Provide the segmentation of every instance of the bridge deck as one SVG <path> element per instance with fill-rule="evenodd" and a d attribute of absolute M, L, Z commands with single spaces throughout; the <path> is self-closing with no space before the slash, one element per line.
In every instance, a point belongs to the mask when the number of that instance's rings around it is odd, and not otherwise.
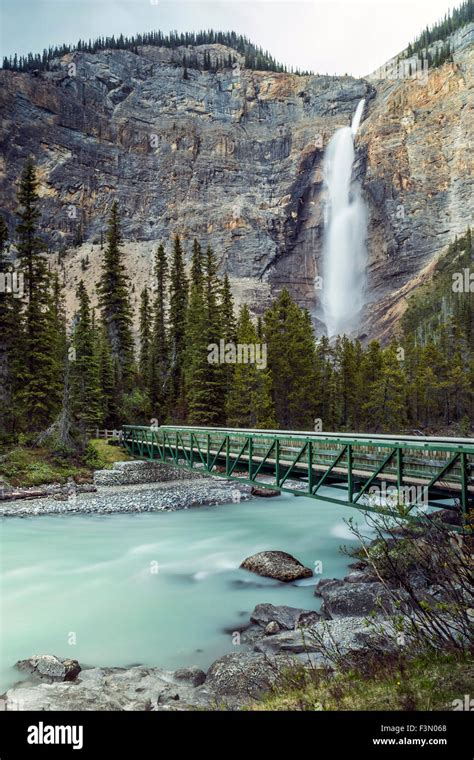
<path fill-rule="evenodd" d="M 465 512 L 472 508 L 474 497 L 474 442 L 470 439 L 428 438 L 286 432 L 167 426 L 150 428 L 141 426 L 124 426 L 122 443 L 133 455 L 206 471 L 214 475 L 348 505 L 365 510 L 379 509 L 368 496 L 375 488 L 382 497 L 389 489 L 396 490 L 405 509 L 428 506 L 461 509 Z M 320 493 L 321 488 L 328 485 L 341 489 L 341 499 Z M 384 511 L 392 511 L 385 502 Z M 439 500 L 451 500 L 447 505 Z"/>

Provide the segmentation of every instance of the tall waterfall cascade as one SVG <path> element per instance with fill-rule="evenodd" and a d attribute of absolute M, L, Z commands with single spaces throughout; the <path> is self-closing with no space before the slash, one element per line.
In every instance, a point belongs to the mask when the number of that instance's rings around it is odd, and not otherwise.
<path fill-rule="evenodd" d="M 323 252 L 323 295 L 322 302 L 326 327 L 328 336 L 333 337 L 342 334 L 353 334 L 359 326 L 365 296 L 367 253 L 366 245 L 367 213 L 358 183 L 352 181 L 352 176 L 355 153 L 354 144 L 366 101 L 362 99 L 358 104 L 351 125 L 337 130 L 329 142 L 324 159 L 324 174 L 327 195 Z"/>

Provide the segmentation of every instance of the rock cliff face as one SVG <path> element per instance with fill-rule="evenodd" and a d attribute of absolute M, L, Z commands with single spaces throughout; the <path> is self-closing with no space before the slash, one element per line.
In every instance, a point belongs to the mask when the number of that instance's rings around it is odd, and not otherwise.
<path fill-rule="evenodd" d="M 369 337 L 389 337 L 407 294 L 426 274 L 436 257 L 454 236 L 464 231 L 472 215 L 472 153 L 469 149 L 474 127 L 472 87 L 473 44 L 458 50 L 454 63 L 429 72 L 426 82 L 303 76 L 251 71 L 238 65 L 216 73 L 189 69 L 185 76 L 181 64 L 183 51 L 144 47 L 137 54 L 127 51 L 69 54 L 58 60 L 54 70 L 36 75 L 0 71 L 1 145 L 0 200 L 13 229 L 17 179 L 26 156 L 33 155 L 39 168 L 43 206 L 42 226 L 53 252 L 65 247 L 64 276 L 72 309 L 74 288 L 81 277 L 92 290 L 101 263 L 100 239 L 113 198 L 122 206 L 124 246 L 136 297 L 151 272 L 155 246 L 178 232 L 189 248 L 194 237 L 216 249 L 222 269 L 229 273 L 237 299 L 249 302 L 257 313 L 267 305 L 273 292 L 286 285 L 301 304 L 310 309 L 319 332 L 323 332 L 318 290 L 314 290 L 314 277 L 321 272 L 324 200 L 322 165 L 324 149 L 336 128 L 349 124 L 360 98 L 366 98 L 366 108 L 357 141 L 356 173 L 361 182 L 369 210 L 369 285 L 364 332 Z M 201 46 L 196 53 L 224 56 L 227 51 L 219 46 Z"/>

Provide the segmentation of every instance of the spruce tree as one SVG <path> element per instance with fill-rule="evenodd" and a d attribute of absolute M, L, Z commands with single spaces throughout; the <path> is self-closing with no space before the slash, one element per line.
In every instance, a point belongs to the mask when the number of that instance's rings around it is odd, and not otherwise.
<path fill-rule="evenodd" d="M 172 418 L 177 421 L 183 421 L 185 412 L 183 363 L 184 363 L 187 303 L 188 299 L 188 283 L 185 270 L 184 256 L 179 236 L 175 235 L 170 275 L 169 300 L 169 329 L 170 351 L 170 385 L 169 389 L 170 411 Z"/>
<path fill-rule="evenodd" d="M 26 297 L 24 302 L 23 317 L 24 330 L 21 337 L 19 377 L 19 399 L 24 425 L 27 429 L 34 431 L 43 430 L 55 415 L 60 404 L 57 393 L 58 389 L 56 381 L 51 388 L 52 379 L 57 378 L 58 360 L 56 353 L 55 324 L 49 277 L 45 261 L 41 254 L 44 249 L 44 245 L 37 232 L 39 218 L 37 184 L 33 162 L 27 161 L 20 182 L 18 195 L 19 207 L 18 215 L 20 220 L 17 226 L 17 247 L 20 264 L 25 280 Z"/>
<path fill-rule="evenodd" d="M 208 360 L 208 324 L 201 250 L 199 244 L 194 241 L 191 271 L 191 281 L 187 314 L 185 338 L 184 371 L 187 421 L 191 424 L 200 425 L 207 425 L 212 419 L 212 410 L 213 400 L 209 383 L 211 369 Z"/>
<path fill-rule="evenodd" d="M 107 331 L 104 325 L 100 325 L 100 327 L 96 327 L 96 333 L 98 340 L 99 385 L 101 392 L 101 418 L 100 423 L 106 428 L 115 428 L 120 422 L 119 415 L 118 400 L 116 394 L 116 379 L 114 369 L 114 363 L 110 347 Z"/>
<path fill-rule="evenodd" d="M 128 291 L 129 282 L 123 261 L 124 255 L 121 249 L 121 243 L 120 222 L 118 204 L 114 202 L 110 213 L 107 233 L 105 250 L 103 254 L 102 273 L 98 288 L 99 304 L 102 314 L 102 320 L 105 325 L 116 376 L 116 390 L 118 399 L 132 387 L 134 368 L 134 352 L 131 309 Z"/>
<path fill-rule="evenodd" d="M 19 341 L 22 329 L 21 320 L 21 292 L 13 293 L 12 284 L 13 269 L 7 257 L 8 229 L 3 217 L 0 217 L 0 436 L 9 435 L 14 432 L 16 416 L 16 397 L 17 386 L 16 379 L 19 354 Z"/>
<path fill-rule="evenodd" d="M 50 378 L 50 390 L 52 397 L 54 397 L 58 406 L 61 404 L 64 398 L 64 390 L 63 386 L 64 382 L 67 347 L 66 314 L 64 292 L 63 286 L 61 285 L 58 273 L 55 272 L 50 278 L 51 282 L 51 299 L 50 322 L 51 335 L 54 363 Z"/>
<path fill-rule="evenodd" d="M 166 299 L 168 267 L 164 248 L 161 244 L 157 250 L 155 258 L 154 279 L 154 288 L 155 296 L 153 306 L 153 316 L 150 355 L 149 397 L 151 404 L 152 417 L 166 423 L 168 416 L 170 359 L 166 312 Z"/>
<path fill-rule="evenodd" d="M 314 334 L 309 314 L 300 308 L 293 302 L 287 289 L 283 289 L 274 303 L 266 312 L 264 318 L 264 337 L 267 344 L 269 367 L 271 371 L 273 384 L 272 394 L 278 425 L 284 429 L 312 429 L 317 405 L 315 396 L 316 380 L 316 356 Z"/>
<path fill-rule="evenodd" d="M 140 347 L 139 360 L 139 367 L 140 383 L 142 387 L 148 390 L 150 381 L 151 359 L 151 322 L 150 318 L 151 314 L 150 301 L 148 289 L 145 285 L 142 291 L 140 299 L 139 326 Z"/>
<path fill-rule="evenodd" d="M 96 427 L 100 424 L 102 416 L 102 394 L 100 386 L 100 375 L 99 358 L 95 346 L 95 332 L 92 320 L 89 297 L 82 281 L 80 281 L 76 293 L 78 305 L 72 342 L 73 352 L 70 352 L 71 360 L 70 365 L 71 405 L 73 416 L 83 431 Z"/>
<path fill-rule="evenodd" d="M 277 426 L 274 412 L 274 408 L 271 394 L 272 380 L 269 368 L 260 368 L 254 363 L 237 363 L 229 366 L 233 369 L 231 386 L 226 401 L 227 424 L 232 427 L 255 428 L 273 428 Z M 242 305 L 236 328 L 237 345 L 241 344 L 257 346 L 259 341 L 255 327 L 251 319 L 249 310 L 247 305 Z"/>
<path fill-rule="evenodd" d="M 232 343 L 236 343 L 236 323 L 233 298 L 228 275 L 226 273 L 223 279 L 220 297 L 220 304 L 221 324 L 220 335 L 226 344 Z M 230 390 L 233 379 L 233 366 L 229 364 L 225 364 L 222 369 L 223 373 L 223 393 L 226 399 Z M 262 335 L 262 329 L 259 334 L 257 329 L 257 336 L 260 341 Z M 224 401 L 224 406 L 226 405 L 226 401 Z M 260 321 L 260 329 L 261 327 L 261 319 Z"/>
<path fill-rule="evenodd" d="M 222 312 L 221 313 L 220 295 L 222 291 L 222 285 L 218 277 L 218 271 L 217 262 L 213 250 L 208 245 L 204 258 L 204 294 L 206 325 L 206 335 L 207 345 L 218 345 L 223 335 Z M 207 388 L 206 392 L 210 401 L 208 413 L 208 424 L 221 425 L 225 423 L 225 412 L 227 377 L 227 365 L 220 363 L 208 363 L 206 354 L 206 362 L 207 366 L 206 381 Z"/>
<path fill-rule="evenodd" d="M 404 373 L 397 355 L 396 347 L 392 345 L 382 351 L 380 370 L 370 383 L 367 389 L 368 398 L 364 406 L 368 424 L 375 433 L 380 430 L 397 433 L 402 429 L 406 420 L 406 390 Z"/>

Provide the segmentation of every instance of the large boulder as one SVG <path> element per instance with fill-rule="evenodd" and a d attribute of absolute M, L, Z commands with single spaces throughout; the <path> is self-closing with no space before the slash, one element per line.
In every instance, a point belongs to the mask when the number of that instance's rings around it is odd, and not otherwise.
<path fill-rule="evenodd" d="M 319 584 L 315 593 L 321 596 L 323 600 L 321 610 L 327 618 L 344 617 L 358 617 L 371 614 L 382 615 L 390 615 L 395 614 L 396 608 L 393 600 L 389 592 L 381 582 L 349 582 L 347 583 L 327 583 L 323 585 Z"/>
<path fill-rule="evenodd" d="M 254 650 L 268 656 L 280 657 L 284 655 L 296 657 L 303 664 L 310 663 L 314 666 L 334 666 L 335 660 L 331 657 L 331 653 L 336 653 L 337 657 L 342 656 L 362 655 L 375 647 L 384 652 L 391 652 L 397 649 L 397 633 L 392 623 L 386 619 L 379 619 L 377 624 L 370 624 L 365 617 L 345 617 L 332 620 L 321 620 L 316 624 L 304 630 L 285 631 L 269 637 L 263 637 L 254 644 Z"/>
<path fill-rule="evenodd" d="M 283 631 L 269 637 L 265 637 L 257 641 L 254 645 L 254 650 L 269 655 L 277 655 L 290 653 L 293 654 L 312 653 L 320 651 L 320 646 L 315 641 L 310 629 L 299 629 L 291 631 Z"/>
<path fill-rule="evenodd" d="M 273 578 L 283 582 L 289 582 L 304 578 L 312 577 L 313 573 L 311 569 L 306 567 L 290 554 L 280 551 L 263 551 L 249 557 L 243 561 L 240 567 L 262 576 Z"/>
<path fill-rule="evenodd" d="M 73 659 L 62 659 L 52 655 L 37 655 L 24 660 L 21 660 L 16 663 L 16 667 L 21 670 L 29 673 L 34 677 L 46 682 L 50 683 L 62 681 L 70 681 L 75 679 L 81 671 L 81 668 L 78 661 Z"/>
<path fill-rule="evenodd" d="M 288 664 L 285 658 L 268 657 L 264 654 L 253 652 L 244 652 L 227 654 L 215 661 L 207 672 L 206 687 L 220 695 L 244 698 L 256 698 L 263 692 L 268 691 L 279 677 L 281 670 L 284 666 L 284 660 Z"/>
<path fill-rule="evenodd" d="M 269 603 L 263 603 L 256 606 L 251 614 L 250 620 L 264 629 L 270 622 L 276 622 L 280 629 L 289 630 L 305 625 L 316 622 L 321 617 L 318 613 L 313 611 L 281 605 L 282 606 L 276 606 Z"/>

